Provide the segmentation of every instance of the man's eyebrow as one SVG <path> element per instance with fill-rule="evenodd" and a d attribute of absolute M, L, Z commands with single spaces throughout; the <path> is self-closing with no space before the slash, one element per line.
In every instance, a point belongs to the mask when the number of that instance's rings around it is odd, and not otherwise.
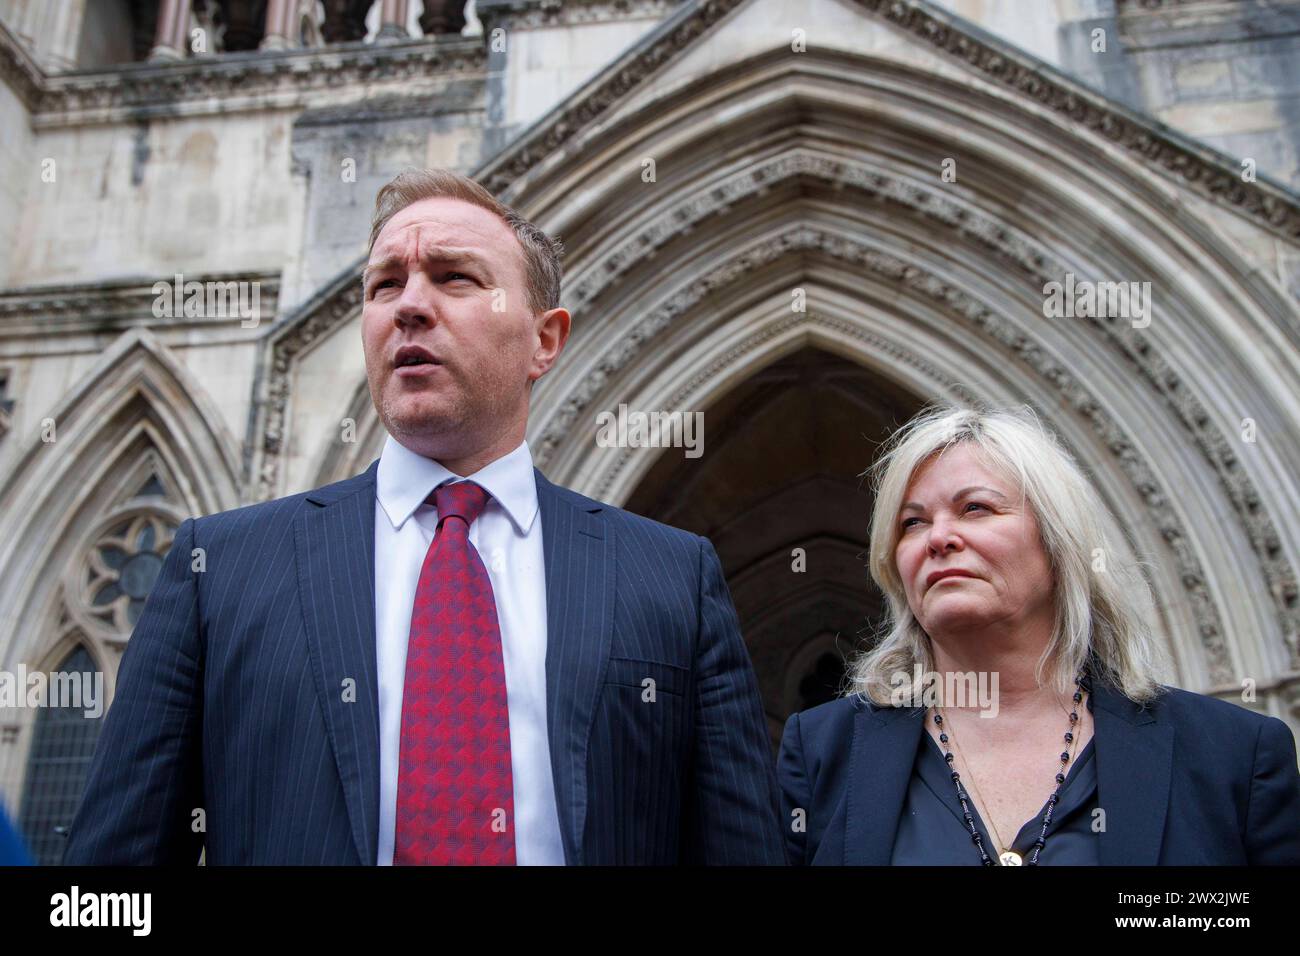
<path fill-rule="evenodd" d="M 368 280 L 369 276 L 375 273 L 383 271 L 401 262 L 396 256 L 387 256 L 378 261 L 371 263 L 367 263 L 363 270 L 363 281 Z"/>
<path fill-rule="evenodd" d="M 421 262 L 426 265 L 442 263 L 447 264 L 462 264 L 474 266 L 487 273 L 491 271 L 488 263 L 476 252 L 469 249 L 455 247 L 438 246 L 428 248 L 421 253 Z M 376 262 L 367 264 L 363 271 L 363 283 L 372 275 L 404 264 L 405 258 L 390 253 Z"/>
<path fill-rule="evenodd" d="M 970 486 L 960 490 L 954 494 L 951 500 L 955 502 L 974 492 L 984 492 L 1002 500 L 1006 500 L 1006 496 L 994 489 L 983 486 Z M 907 502 L 900 507 L 900 512 L 905 511 L 923 511 L 924 507 L 920 504 L 916 502 Z"/>

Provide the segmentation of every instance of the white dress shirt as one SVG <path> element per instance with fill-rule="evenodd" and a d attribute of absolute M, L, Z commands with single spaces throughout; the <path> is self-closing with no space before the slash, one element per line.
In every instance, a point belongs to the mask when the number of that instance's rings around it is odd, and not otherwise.
<path fill-rule="evenodd" d="M 545 657 L 547 630 L 543 540 L 533 462 L 526 442 L 468 477 L 492 495 L 481 514 L 470 527 L 468 537 L 482 559 L 492 583 L 502 641 L 507 698 L 515 816 L 516 859 L 519 865 L 561 865 L 565 863 L 554 788 L 547 729 Z M 458 477 L 437 462 L 409 450 L 389 436 L 382 452 L 376 476 L 375 544 L 376 624 L 380 738 L 380 802 L 377 864 L 390 866 L 393 860 L 403 693 L 408 639 L 419 572 L 437 528 L 436 507 L 423 503 L 440 483 Z"/>

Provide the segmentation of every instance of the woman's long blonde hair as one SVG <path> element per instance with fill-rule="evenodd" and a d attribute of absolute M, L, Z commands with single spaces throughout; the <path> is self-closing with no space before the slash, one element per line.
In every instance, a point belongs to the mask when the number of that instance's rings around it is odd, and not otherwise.
<path fill-rule="evenodd" d="M 978 410 L 940 404 L 925 409 L 887 441 L 884 452 L 870 470 L 875 479 L 875 502 L 871 527 L 870 573 L 887 598 L 888 614 L 879 643 L 856 660 L 849 670 L 847 694 L 858 694 L 884 707 L 911 683 L 911 700 L 921 699 L 923 681 L 913 681 L 917 663 L 923 673 L 935 671 L 932 643 L 910 609 L 894 556 L 900 535 L 898 516 L 908 487 L 919 467 L 955 444 L 970 443 L 986 463 L 1012 479 L 1037 518 L 1041 541 L 1053 572 L 1056 610 L 1053 635 L 1038 663 L 1037 680 L 1068 693 L 1086 661 L 1093 681 L 1102 680 L 1136 702 L 1148 701 L 1161 691 L 1155 677 L 1164 662 L 1150 625 L 1151 593 L 1139 570 L 1117 549 L 1103 503 L 1077 464 L 1028 407 Z"/>

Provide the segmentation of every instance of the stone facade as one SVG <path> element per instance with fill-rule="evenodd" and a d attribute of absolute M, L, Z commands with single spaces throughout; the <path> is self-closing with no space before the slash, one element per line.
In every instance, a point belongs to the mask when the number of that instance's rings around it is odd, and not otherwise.
<path fill-rule="evenodd" d="M 1166 680 L 1300 722 L 1300 204 L 1300 93 L 1296 73 L 1298 2 L 1063 0 L 1033 6 L 1006 0 L 480 0 L 474 4 L 272 2 L 259 22 L 239 2 L 0 3 L 0 570 L 0 669 L 55 670 L 82 647 L 111 684 L 152 567 L 180 520 L 314 487 L 366 468 L 385 438 L 369 399 L 359 338 L 359 276 L 375 191 L 406 165 L 443 165 L 471 174 L 566 243 L 564 298 L 575 332 L 557 369 L 537 386 L 528 439 L 538 465 L 556 482 L 710 536 L 727 570 L 775 736 L 787 714 L 824 698 L 880 613 L 863 564 L 870 498 L 857 477 L 888 430 L 933 398 L 1032 403 L 1088 468 L 1157 594 L 1153 619 L 1173 663 Z M 60 785 L 45 767 L 40 722 L 31 710 L 0 716 L 0 795 L 30 831 L 62 818 L 40 802 Z M 708 453 L 693 462 L 676 451 L 600 447 L 593 421 L 618 406 L 705 411 Z M 1151 283 L 1149 322 L 1105 314 L 1047 318 L 1043 287 L 1064 280 Z M 253 312 L 174 308 L 192 284 L 257 298 Z M 794 550 L 807 555 L 807 574 L 791 573 Z"/>

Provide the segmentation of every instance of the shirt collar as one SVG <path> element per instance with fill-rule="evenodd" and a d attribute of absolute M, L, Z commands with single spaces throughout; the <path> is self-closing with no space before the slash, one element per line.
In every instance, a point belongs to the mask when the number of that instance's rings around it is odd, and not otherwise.
<path fill-rule="evenodd" d="M 377 498 L 394 529 L 399 529 L 431 494 L 435 488 L 449 478 L 461 478 L 441 464 L 408 449 L 389 435 L 381 454 L 376 479 Z M 465 477 L 482 486 L 503 509 L 521 535 L 528 532 L 538 512 L 536 484 L 531 453 L 525 440 L 511 452 Z"/>

